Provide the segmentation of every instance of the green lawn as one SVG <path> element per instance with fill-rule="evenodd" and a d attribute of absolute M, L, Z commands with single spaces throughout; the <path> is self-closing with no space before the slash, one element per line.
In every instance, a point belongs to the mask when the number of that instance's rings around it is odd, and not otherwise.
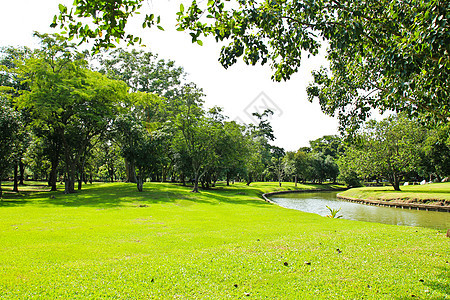
<path fill-rule="evenodd" d="M 328 218 L 279 207 L 261 200 L 260 193 L 279 189 L 276 183 L 253 184 L 249 187 L 240 184 L 195 194 L 189 192 L 189 188 L 170 184 L 145 183 L 143 193 L 138 193 L 134 184 L 116 183 L 87 185 L 83 191 L 74 195 L 64 195 L 60 192 L 42 192 L 43 187 L 27 186 L 27 190 L 36 190 L 18 195 L 7 193 L 0 207 L 0 299 L 97 299 L 102 298 L 125 299 L 412 299 L 450 299 L 450 239 L 441 231 L 424 228 L 394 226 Z M 282 189 L 293 188 L 293 184 L 284 183 Z"/>
<path fill-rule="evenodd" d="M 437 183 L 422 185 L 401 186 L 401 191 L 394 191 L 391 186 L 381 187 L 367 187 L 351 189 L 340 193 L 341 196 L 362 199 L 392 201 L 398 201 L 424 203 L 435 203 L 437 202 L 441 204 L 450 205 L 450 182 L 445 183 Z"/>

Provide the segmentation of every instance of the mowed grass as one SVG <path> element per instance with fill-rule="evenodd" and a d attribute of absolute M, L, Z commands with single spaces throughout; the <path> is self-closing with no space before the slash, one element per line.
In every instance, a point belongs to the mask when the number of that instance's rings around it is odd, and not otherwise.
<path fill-rule="evenodd" d="M 364 199 L 390 201 L 416 202 L 421 203 L 430 203 L 430 204 L 438 202 L 440 204 L 450 205 L 450 182 L 445 183 L 437 183 L 422 185 L 416 185 L 402 186 L 400 187 L 401 191 L 395 191 L 391 186 L 381 187 L 365 187 L 350 189 L 339 194 L 346 197 Z"/>
<path fill-rule="evenodd" d="M 281 190 L 276 183 L 256 183 L 248 187 L 238 182 L 230 187 L 221 185 L 216 189 L 195 194 L 180 185 L 157 183 L 145 183 L 143 193 L 138 193 L 134 184 L 115 183 L 86 185 L 82 192 L 72 195 L 65 195 L 60 192 L 44 192 L 44 187 L 28 186 L 22 195 L 6 193 L 0 209 L 0 299 L 7 299 L 303 299 L 450 299 L 450 239 L 441 231 L 426 228 L 395 226 L 326 218 L 317 215 L 282 208 L 262 201 L 260 193 Z M 293 184 L 284 183 L 282 189 L 294 189 Z M 322 186 L 300 186 L 308 189 Z"/>

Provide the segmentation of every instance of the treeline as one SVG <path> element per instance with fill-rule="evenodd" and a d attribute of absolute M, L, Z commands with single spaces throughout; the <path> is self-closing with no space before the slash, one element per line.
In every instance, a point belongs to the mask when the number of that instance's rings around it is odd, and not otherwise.
<path fill-rule="evenodd" d="M 140 192 L 145 181 L 174 181 L 192 184 L 195 193 L 200 185 L 208 189 L 219 180 L 230 181 L 278 181 L 313 182 L 345 180 L 349 185 L 357 185 L 360 179 L 375 178 L 382 180 L 390 176 L 388 172 L 375 171 L 375 167 L 363 169 L 368 164 L 358 163 L 357 157 L 379 164 L 367 154 L 376 143 L 363 143 L 377 136 L 367 133 L 375 131 L 373 123 L 349 140 L 336 136 L 325 136 L 310 143 L 310 147 L 301 148 L 296 152 L 288 152 L 271 144 L 275 137 L 269 121 L 272 112 L 254 113 L 257 124 L 242 125 L 228 119 L 218 107 L 205 109 L 203 105 L 203 90 L 187 80 L 187 74 L 172 61 L 166 61 L 149 52 L 117 50 L 92 55 L 78 52 L 76 47 L 60 36 L 35 33 L 42 43 L 40 49 L 17 48 L 9 47 L 2 49 L 0 79 L 0 127 L 1 131 L 0 152 L 0 180 L 13 176 L 15 192 L 26 176 L 47 180 L 52 190 L 56 190 L 58 182 L 64 182 L 65 192 L 72 193 L 86 183 L 94 180 L 135 182 Z M 419 125 L 421 136 L 412 140 L 420 149 L 405 146 L 408 141 L 399 134 L 396 142 L 401 148 L 417 150 L 420 157 L 413 160 L 409 155 L 394 160 L 407 160 L 414 164 L 401 167 L 395 177 L 434 175 L 440 177 L 450 173 L 448 127 L 430 130 L 416 123 L 406 132 L 415 132 Z M 383 145 L 373 151 L 373 153 L 383 152 Z M 390 119 L 383 128 L 396 123 Z M 366 156 L 357 153 L 361 150 Z"/>
<path fill-rule="evenodd" d="M 148 52 L 134 50 L 130 52 L 120 49 L 91 56 L 87 53 L 79 53 L 74 46 L 61 36 L 35 33 L 41 42 L 41 48 L 36 50 L 10 47 L 2 49 L 0 82 L 2 87 L 1 105 L 2 109 L 0 124 L 2 130 L 1 153 L 1 178 L 14 177 L 14 191 L 22 184 L 25 177 L 47 180 L 52 190 L 56 190 L 59 182 L 65 182 L 65 192 L 70 193 L 82 188 L 83 183 L 94 180 L 135 182 L 140 192 L 146 180 L 189 182 L 193 184 L 193 191 L 198 191 L 199 184 L 206 188 L 214 186 L 217 180 L 234 181 L 246 181 L 249 185 L 252 181 L 281 180 L 292 175 L 286 168 L 285 150 L 270 144 L 275 138 L 268 119 L 273 112 L 269 110 L 254 114 L 257 124 L 242 125 L 227 119 L 220 108 L 205 109 L 203 105 L 203 91 L 187 79 L 186 73 L 172 61 L 165 61 Z M 315 175 L 302 173 L 301 180 L 309 179 L 322 181 L 326 176 L 319 172 Z"/>

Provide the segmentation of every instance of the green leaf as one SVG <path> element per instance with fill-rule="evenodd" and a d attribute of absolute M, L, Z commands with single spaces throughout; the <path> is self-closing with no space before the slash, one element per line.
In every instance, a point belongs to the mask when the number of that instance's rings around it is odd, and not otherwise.
<path fill-rule="evenodd" d="M 180 12 L 184 12 L 184 6 L 181 2 L 180 7 Z"/>
<path fill-rule="evenodd" d="M 59 9 L 61 13 L 66 13 L 67 11 L 67 7 L 61 4 L 59 4 Z"/>
<path fill-rule="evenodd" d="M 157 28 L 162 31 L 164 31 L 164 28 L 162 26 L 158 25 L 157 24 Z"/>
<path fill-rule="evenodd" d="M 203 46 L 203 42 L 200 40 L 198 40 L 196 41 L 198 45 Z"/>

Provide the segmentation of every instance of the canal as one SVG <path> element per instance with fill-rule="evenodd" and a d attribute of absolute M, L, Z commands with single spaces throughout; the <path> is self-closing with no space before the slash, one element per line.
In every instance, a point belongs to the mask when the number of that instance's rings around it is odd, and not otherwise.
<path fill-rule="evenodd" d="M 291 193 L 274 195 L 270 196 L 270 200 L 283 207 L 321 215 L 324 216 L 331 214 L 327 206 L 333 209 L 340 209 L 337 215 L 341 215 L 343 219 L 373 222 L 388 224 L 427 227 L 437 229 L 446 230 L 450 228 L 450 213 L 446 212 L 429 211 L 412 209 L 404 209 L 392 207 L 386 207 L 374 206 L 350 202 L 336 198 L 337 192 L 309 192 L 307 193 Z"/>

